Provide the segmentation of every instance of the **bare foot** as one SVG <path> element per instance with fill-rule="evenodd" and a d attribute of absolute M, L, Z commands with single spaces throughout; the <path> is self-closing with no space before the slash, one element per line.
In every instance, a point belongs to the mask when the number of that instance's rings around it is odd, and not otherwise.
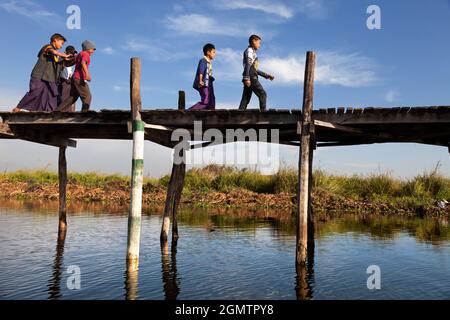
<path fill-rule="evenodd" d="M 12 111 L 12 112 L 17 113 L 17 112 L 21 112 L 21 109 L 17 107 L 15 107 Z"/>

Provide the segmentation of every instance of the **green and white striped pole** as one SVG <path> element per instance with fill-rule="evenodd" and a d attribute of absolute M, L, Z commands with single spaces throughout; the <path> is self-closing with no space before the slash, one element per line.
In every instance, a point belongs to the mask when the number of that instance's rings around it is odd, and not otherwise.
<path fill-rule="evenodd" d="M 142 199 L 143 175 L 144 143 L 144 136 L 145 124 L 141 119 L 140 113 L 141 109 L 140 84 L 140 62 L 139 58 L 131 58 L 131 65 L 130 88 L 132 119 L 133 145 L 132 174 L 131 183 L 131 203 L 128 221 L 127 261 L 129 270 L 137 270 L 139 262 L 139 255 L 141 223 Z"/>

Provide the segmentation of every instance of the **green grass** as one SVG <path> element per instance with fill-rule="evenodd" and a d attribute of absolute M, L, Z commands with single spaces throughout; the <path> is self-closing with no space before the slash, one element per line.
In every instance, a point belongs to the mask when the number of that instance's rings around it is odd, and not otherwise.
<path fill-rule="evenodd" d="M 50 184 L 58 182 L 58 176 L 56 173 L 50 172 L 46 170 L 41 170 L 31 171 L 22 170 L 9 173 L 0 173 L 0 181 L 17 182 L 26 182 L 32 184 Z"/>
<path fill-rule="evenodd" d="M 91 188 L 101 188 L 113 185 L 122 185 L 127 186 L 131 182 L 129 177 L 117 174 L 101 174 L 93 172 L 82 173 L 70 172 L 68 174 L 68 182 Z M 44 170 L 35 170 L 31 171 L 21 170 L 20 171 L 0 173 L 0 181 L 15 182 L 25 182 L 34 185 L 40 184 L 42 185 L 58 183 L 58 175 L 57 173 Z M 144 184 L 155 184 L 159 179 L 147 178 L 144 180 Z"/>
<path fill-rule="evenodd" d="M 450 200 L 450 177 L 445 176 L 436 169 L 430 172 L 426 172 L 409 179 L 398 179 L 387 173 L 348 176 L 331 174 L 321 170 L 314 171 L 313 187 L 334 194 L 353 198 L 359 200 L 393 200 L 411 204 L 424 203 L 439 199 L 445 199 Z M 264 175 L 252 170 L 240 170 L 225 166 L 210 165 L 203 168 L 195 168 L 188 171 L 186 175 L 184 193 L 188 194 L 194 192 L 227 192 L 235 188 L 242 188 L 254 192 L 275 194 L 283 192 L 295 194 L 297 190 L 297 171 L 290 168 L 282 168 L 274 175 Z M 100 174 L 92 172 L 84 173 L 71 173 L 69 175 L 69 182 L 78 184 L 85 187 L 94 188 L 112 188 L 116 187 L 127 188 L 130 183 L 130 177 L 116 174 Z M 0 173 L 0 181 L 17 182 L 26 182 L 31 185 L 54 184 L 58 182 L 58 177 L 56 173 L 42 170 L 22 171 Z M 145 178 L 144 183 L 144 192 L 149 192 L 156 186 L 167 187 L 170 178 L 170 174 L 159 179 Z"/>

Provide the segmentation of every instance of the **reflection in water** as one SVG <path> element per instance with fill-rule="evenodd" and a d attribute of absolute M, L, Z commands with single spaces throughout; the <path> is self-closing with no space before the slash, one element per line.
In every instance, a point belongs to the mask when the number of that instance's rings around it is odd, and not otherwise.
<path fill-rule="evenodd" d="M 176 256 L 177 250 L 177 239 L 173 239 L 172 244 L 170 258 L 169 255 L 169 248 L 168 241 L 163 242 L 161 245 L 161 252 L 162 274 L 162 278 L 165 296 L 165 300 L 176 300 L 178 295 L 180 292 L 179 284 L 179 280 L 177 276 Z"/>
<path fill-rule="evenodd" d="M 126 299 L 338 299 L 346 298 L 355 299 L 393 298 L 398 299 L 447 299 L 450 295 L 448 280 L 450 276 L 450 230 L 448 216 L 422 219 L 397 216 L 344 215 L 331 218 L 316 213 L 315 248 L 309 242 L 306 268 L 295 270 L 295 220 L 290 215 L 280 219 L 269 216 L 240 213 L 236 216 L 229 212 L 216 212 L 209 209 L 185 208 L 177 218 L 184 235 L 177 254 L 176 241 L 161 248 L 159 239 L 160 219 L 159 212 L 144 212 L 143 226 L 155 236 L 145 238 L 143 249 L 143 259 L 139 271 L 124 270 L 123 254 L 127 239 L 123 227 L 127 218 L 127 209 L 110 212 L 107 208 L 73 208 L 71 232 L 76 236 L 67 239 L 71 249 L 65 246 L 65 233 L 59 233 L 55 249 L 54 240 L 42 235 L 55 225 L 57 205 L 53 208 L 49 202 L 37 206 L 0 202 L 0 253 L 0 299 L 113 299 L 120 296 Z M 66 289 L 64 267 L 68 260 L 84 266 L 83 281 L 90 284 L 79 291 Z M 366 269 L 371 263 L 383 266 L 385 288 L 376 292 L 368 291 L 366 285 Z M 48 267 L 48 245 L 55 251 Z M 161 253 L 161 265 L 153 258 Z M 17 230 L 25 235 L 17 241 Z M 109 232 L 97 232 L 105 227 Z M 112 238 L 118 242 L 111 247 Z M 102 228 L 92 228 L 98 223 Z M 181 291 L 180 277 L 184 283 Z M 213 225 L 216 232 L 210 232 Z M 94 256 L 97 263 L 91 263 Z"/>
<path fill-rule="evenodd" d="M 125 300 L 136 300 L 138 297 L 138 282 L 139 268 L 132 268 L 128 267 L 128 263 L 127 262 L 127 267 L 124 274 L 125 282 L 125 297 L 124 295 Z"/>
<path fill-rule="evenodd" d="M 58 229 L 58 236 L 57 240 L 56 251 L 53 264 L 53 269 L 52 276 L 49 282 L 48 287 L 49 299 L 53 300 L 58 299 L 62 297 L 61 293 L 61 289 L 60 285 L 61 285 L 62 270 L 61 270 L 64 252 L 64 248 L 67 229 Z"/>
<path fill-rule="evenodd" d="M 307 265 L 296 265 L 296 288 L 295 286 L 297 300 L 309 300 L 313 298 L 313 288 L 312 283 L 314 279 L 314 252 L 315 248 L 314 243 L 308 243 L 307 261 Z"/>

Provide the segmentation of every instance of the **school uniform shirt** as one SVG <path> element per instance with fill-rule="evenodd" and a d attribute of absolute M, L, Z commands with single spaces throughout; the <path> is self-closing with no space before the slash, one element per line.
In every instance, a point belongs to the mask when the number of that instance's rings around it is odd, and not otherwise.
<path fill-rule="evenodd" d="M 201 75 L 202 73 L 203 77 L 204 86 L 208 87 L 213 80 L 214 82 L 214 78 L 212 75 L 212 62 L 206 56 L 199 60 L 196 75 L 194 81 L 193 88 L 198 89 L 200 89 L 200 73 Z"/>
<path fill-rule="evenodd" d="M 79 80 L 84 79 L 84 76 L 81 62 L 84 61 L 89 69 L 90 61 L 91 61 L 89 52 L 83 51 L 77 55 L 75 62 L 75 70 L 73 74 L 73 78 Z"/>
<path fill-rule="evenodd" d="M 71 66 L 62 68 L 64 69 L 61 72 L 61 73 L 60 77 L 66 80 L 70 80 L 72 77 L 75 71 L 75 65 Z"/>
<path fill-rule="evenodd" d="M 257 79 L 259 75 L 265 78 L 268 78 L 268 74 L 258 69 L 259 67 L 259 63 L 256 51 L 253 47 L 250 46 L 244 51 L 243 56 L 243 69 L 244 67 L 243 76 L 243 81 L 247 80 L 256 79 Z"/>

